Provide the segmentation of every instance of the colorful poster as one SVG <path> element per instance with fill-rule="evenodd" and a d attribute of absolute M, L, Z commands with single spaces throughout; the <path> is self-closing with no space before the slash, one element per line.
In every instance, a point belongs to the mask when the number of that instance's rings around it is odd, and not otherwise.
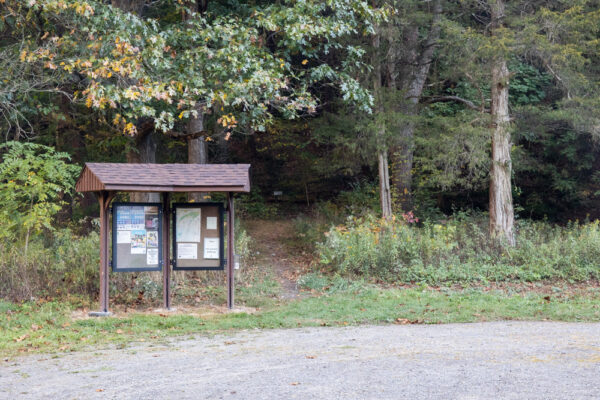
<path fill-rule="evenodd" d="M 178 243 L 177 246 L 177 258 L 180 259 L 197 259 L 197 244 L 195 243 Z"/>
<path fill-rule="evenodd" d="M 145 214 L 145 229 L 157 229 L 158 227 L 158 215 L 156 214 Z"/>
<path fill-rule="evenodd" d="M 146 230 L 133 230 L 131 233 L 131 254 L 146 254 Z"/>
<path fill-rule="evenodd" d="M 201 208 L 176 208 L 176 242 L 200 242 L 201 222 Z"/>
<path fill-rule="evenodd" d="M 144 230 L 145 228 L 145 218 L 144 207 L 142 206 L 135 206 L 131 207 L 131 230 Z"/>
<path fill-rule="evenodd" d="M 147 251 L 147 265 L 158 265 L 158 248 L 148 248 Z"/>
<path fill-rule="evenodd" d="M 158 236 L 158 231 L 147 231 L 147 247 L 149 248 L 158 247 L 158 241 L 159 243 Z"/>
<path fill-rule="evenodd" d="M 126 206 L 117 206 L 116 209 L 116 214 L 117 230 L 131 230 L 131 212 L 130 207 Z"/>
<path fill-rule="evenodd" d="M 206 229 L 209 230 L 216 230 L 217 228 L 217 217 L 207 217 L 206 222 Z"/>
<path fill-rule="evenodd" d="M 130 244 L 131 242 L 131 231 L 127 230 L 118 230 L 117 233 L 117 244 Z"/>
<path fill-rule="evenodd" d="M 204 241 L 204 259 L 219 259 L 219 238 L 205 238 Z"/>

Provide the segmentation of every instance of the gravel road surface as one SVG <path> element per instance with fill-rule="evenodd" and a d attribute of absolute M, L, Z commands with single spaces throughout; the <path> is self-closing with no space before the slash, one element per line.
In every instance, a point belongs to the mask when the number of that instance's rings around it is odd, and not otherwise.
<path fill-rule="evenodd" d="M 240 332 L 235 334 L 173 340 L 166 344 L 138 344 L 127 348 L 70 353 L 65 355 L 36 355 L 0 362 L 0 398 L 13 399 L 317 399 L 600 399 L 600 324 L 536 322 L 494 322 L 472 324 L 371 326 L 340 328 L 320 328 Z"/>

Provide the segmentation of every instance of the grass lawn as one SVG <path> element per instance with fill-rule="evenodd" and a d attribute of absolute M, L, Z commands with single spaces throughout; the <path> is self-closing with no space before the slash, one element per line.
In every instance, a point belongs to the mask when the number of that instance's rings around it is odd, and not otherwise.
<path fill-rule="evenodd" d="M 600 321 L 600 290 L 596 287 L 566 292 L 558 288 L 551 294 L 533 291 L 519 293 L 504 289 L 477 288 L 457 289 L 421 287 L 406 288 L 352 287 L 332 292 L 320 292 L 304 298 L 283 303 L 272 303 L 254 312 L 214 313 L 201 316 L 180 314 L 129 312 L 123 316 L 104 318 L 81 318 L 81 311 L 78 317 L 73 305 L 63 302 L 30 302 L 19 304 L 0 301 L 0 355 L 4 358 L 31 352 L 62 352 L 111 346 L 124 347 L 129 343 L 139 341 L 158 341 L 170 336 L 223 333 L 245 329 L 289 328 L 315 326 L 339 326 L 365 324 L 397 324 L 420 323 L 428 324 L 501 320 L 541 320 L 591 322 Z"/>

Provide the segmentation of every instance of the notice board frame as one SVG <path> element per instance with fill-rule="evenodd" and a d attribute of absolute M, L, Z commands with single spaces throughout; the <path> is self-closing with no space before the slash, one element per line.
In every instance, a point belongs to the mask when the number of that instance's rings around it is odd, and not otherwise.
<path fill-rule="evenodd" d="M 113 272 L 132 272 L 155 271 L 162 271 L 163 263 L 162 257 L 163 253 L 163 239 L 162 235 L 163 229 L 163 207 L 162 203 L 140 202 L 114 202 L 111 207 L 112 221 L 112 253 L 111 268 Z M 145 267 L 141 268 L 129 267 L 119 267 L 118 261 L 117 236 L 117 214 L 116 209 L 120 206 L 130 206 L 153 207 L 157 207 L 158 211 L 158 265 L 155 267 Z"/>
<path fill-rule="evenodd" d="M 171 208 L 173 232 L 172 235 L 172 249 L 173 257 L 172 262 L 173 270 L 190 271 L 204 270 L 206 271 L 210 270 L 215 271 L 224 270 L 227 262 L 224 253 L 224 205 L 220 202 L 188 202 L 186 203 L 173 203 Z M 178 266 L 177 263 L 178 260 L 177 255 L 177 217 L 176 208 L 202 208 L 205 207 L 218 207 L 218 220 L 217 222 L 219 230 L 219 266 Z M 201 212 L 201 225 L 203 220 Z"/>

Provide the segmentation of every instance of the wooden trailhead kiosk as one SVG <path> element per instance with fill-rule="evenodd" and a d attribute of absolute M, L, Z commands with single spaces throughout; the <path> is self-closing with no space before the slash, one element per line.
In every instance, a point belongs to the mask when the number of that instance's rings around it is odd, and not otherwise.
<path fill-rule="evenodd" d="M 76 185 L 77 192 L 94 192 L 98 196 L 100 208 L 100 311 L 89 313 L 94 316 L 109 316 L 109 264 L 114 272 L 141 271 L 163 271 L 163 304 L 165 309 L 170 309 L 170 279 L 171 267 L 175 270 L 227 270 L 228 308 L 234 308 L 234 192 L 250 192 L 249 164 L 140 164 L 118 163 L 86 163 Z M 227 192 L 226 206 L 220 203 L 171 203 L 170 192 Z M 161 203 L 111 203 L 118 192 L 152 192 L 161 193 Z M 225 224 L 227 233 L 227 256 L 225 252 Z M 109 228 L 112 233 L 112 246 L 109 243 Z M 227 223 L 224 222 L 224 209 L 227 214 Z M 108 224 L 112 213 L 112 225 Z M 112 247 L 112 258 L 108 256 Z"/>

